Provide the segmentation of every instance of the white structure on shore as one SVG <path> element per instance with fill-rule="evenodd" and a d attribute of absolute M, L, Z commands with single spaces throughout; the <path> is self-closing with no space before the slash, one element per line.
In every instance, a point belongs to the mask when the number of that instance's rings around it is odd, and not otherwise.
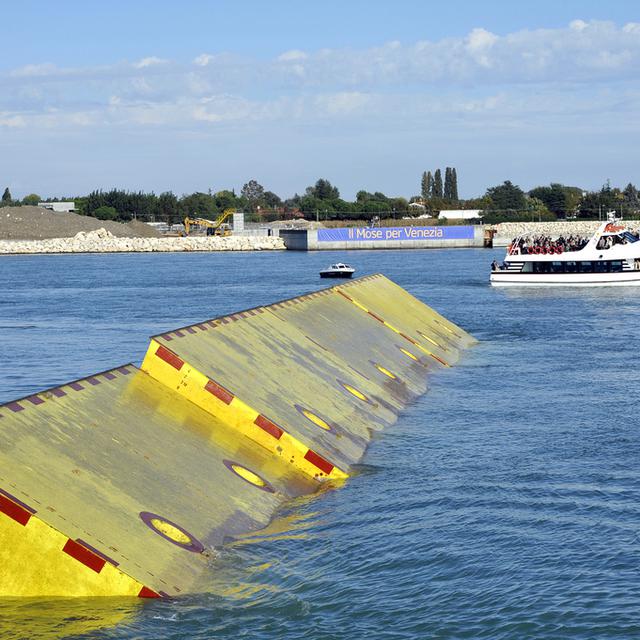
<path fill-rule="evenodd" d="M 57 213 L 68 212 L 75 212 L 75 202 L 39 202 L 38 207 L 44 208 L 52 211 Z"/>
<path fill-rule="evenodd" d="M 469 209 L 465 210 L 441 210 L 439 213 L 439 219 L 447 219 L 466 220 L 473 219 L 482 218 L 483 214 L 481 209 Z"/>

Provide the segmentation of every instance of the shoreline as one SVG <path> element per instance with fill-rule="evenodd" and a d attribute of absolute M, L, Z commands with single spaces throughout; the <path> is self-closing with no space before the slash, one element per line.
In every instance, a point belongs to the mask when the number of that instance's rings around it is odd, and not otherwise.
<path fill-rule="evenodd" d="M 71 238 L 59 238 L 40 240 L 0 240 L 0 255 L 20 255 L 90 253 L 146 253 L 199 252 L 285 250 L 284 240 L 276 236 L 217 236 L 160 238 L 136 237 L 117 237 L 104 229 L 89 232 L 80 232 Z"/>

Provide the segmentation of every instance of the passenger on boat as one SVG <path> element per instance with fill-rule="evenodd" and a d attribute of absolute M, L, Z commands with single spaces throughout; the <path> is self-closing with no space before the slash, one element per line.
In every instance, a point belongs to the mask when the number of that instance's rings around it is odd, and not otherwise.
<path fill-rule="evenodd" d="M 559 254 L 568 251 L 577 251 L 583 248 L 588 243 L 588 239 L 577 236 L 569 236 L 567 239 L 561 236 L 555 241 L 549 236 L 536 236 L 532 239 L 528 237 L 521 237 L 513 241 L 511 245 L 513 253 L 528 254 Z"/>

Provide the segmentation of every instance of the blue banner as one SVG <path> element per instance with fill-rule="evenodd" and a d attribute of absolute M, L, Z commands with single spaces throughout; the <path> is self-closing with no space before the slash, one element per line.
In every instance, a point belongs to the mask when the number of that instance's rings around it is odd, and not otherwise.
<path fill-rule="evenodd" d="M 319 242 L 326 242 L 347 241 L 351 242 L 374 241 L 456 240 L 474 238 L 474 226 L 439 226 L 427 227 L 407 226 L 405 227 L 377 227 L 373 228 L 363 227 L 327 229 L 319 229 L 317 238 Z"/>

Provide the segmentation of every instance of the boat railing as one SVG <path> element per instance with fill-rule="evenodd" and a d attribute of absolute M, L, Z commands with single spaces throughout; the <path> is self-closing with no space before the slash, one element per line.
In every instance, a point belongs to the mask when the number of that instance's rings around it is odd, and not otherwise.
<path fill-rule="evenodd" d="M 521 253 L 520 248 L 520 241 L 522 237 L 523 236 L 517 236 L 508 247 L 508 255 L 518 255 Z"/>

